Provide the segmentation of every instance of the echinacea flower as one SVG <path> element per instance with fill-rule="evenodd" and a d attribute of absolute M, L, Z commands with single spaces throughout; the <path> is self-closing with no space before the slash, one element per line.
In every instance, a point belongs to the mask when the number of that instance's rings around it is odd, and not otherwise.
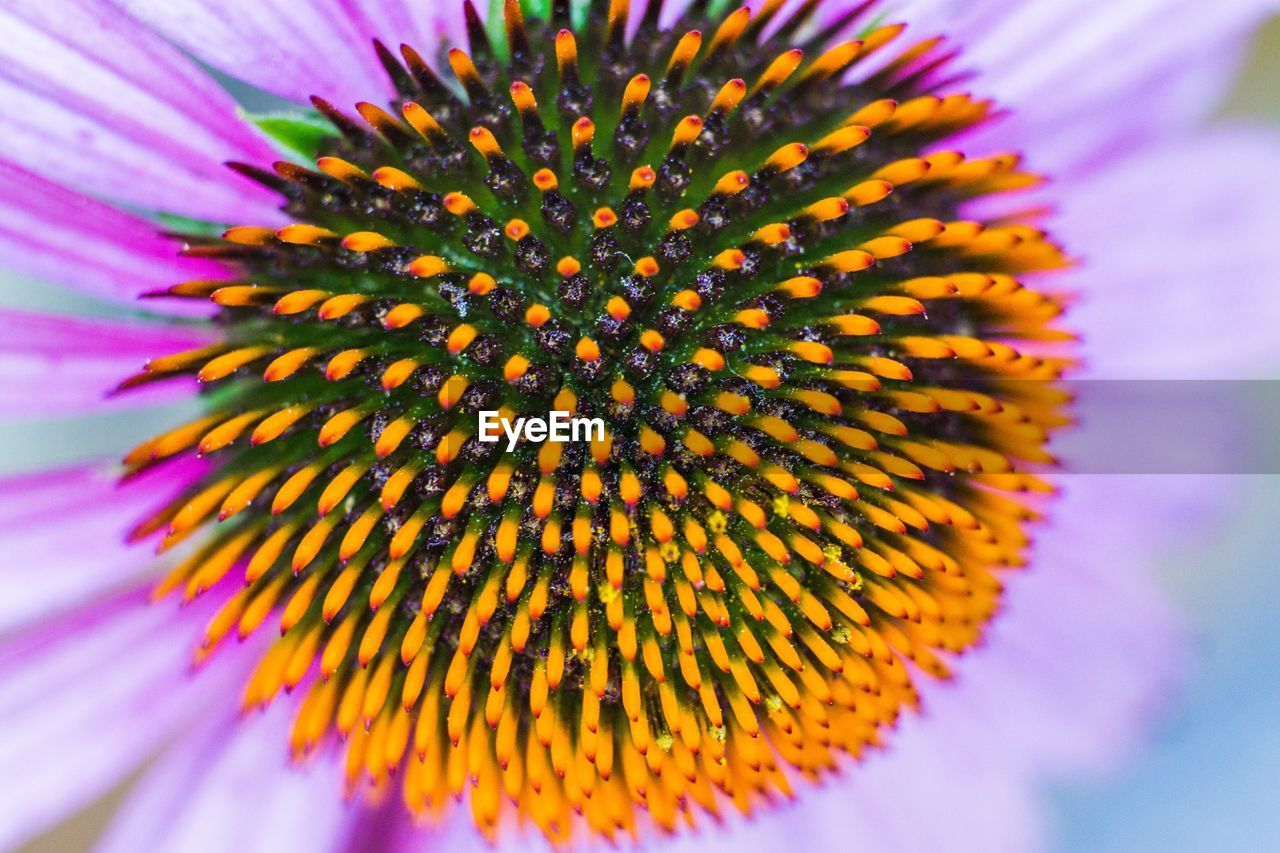
<path fill-rule="evenodd" d="M 1190 129 L 1223 78 L 1220 58 L 1258 13 L 1253 4 L 1174 10 L 1159 2 L 1088 14 L 1059 3 L 912 4 L 918 8 L 766 3 L 754 14 L 724 5 L 502 3 L 488 18 L 388 4 L 139 3 L 4 7 L 3 208 L 6 264 L 26 275 L 147 309 L 79 320 L 6 311 L 6 411 L 28 418 L 200 393 L 196 415 L 124 453 L 124 473 L 96 465 L 26 476 L 4 484 L 6 673 L 0 703 L 14 735 L 0 743 L 9 793 L 0 820 L 19 839 L 113 784 L 164 745 L 106 840 L 126 849 L 414 848 L 447 820 L 451 845 L 531 827 L 553 840 L 676 832 L 680 843 L 710 846 L 809 838 L 882 849 L 1026 847 L 1036 836 L 1027 806 L 1040 775 L 1097 762 L 1123 746 L 1177 646 L 1141 568 L 1184 506 L 1167 484 L 1074 481 L 1059 501 L 1040 498 L 1048 432 L 1065 421 L 1057 378 L 1083 355 L 1087 369 L 1155 375 L 1230 375 L 1240 354 L 1267 354 L 1265 302 L 1223 339 L 1160 309 L 1205 298 L 1193 248 L 1214 254 L 1228 286 L 1249 294 L 1273 249 L 1257 235 L 1278 213 L 1246 184 L 1277 150 L 1268 135 Z M 478 414 L 491 409 L 509 420 L 559 410 L 600 418 L 606 431 L 588 443 L 501 445 L 478 440 Z M 175 45 L 229 76 L 301 104 L 292 113 L 247 123 L 224 88 Z M 1046 198 L 1059 210 L 1049 229 L 1085 261 L 1075 272 L 1038 221 Z M 959 62 L 933 33 L 956 33 L 970 52 Z M 1014 149 L 1056 182 L 1028 201 L 1039 180 Z M 1156 83 L 1169 100 L 1133 101 Z M 1084 304 L 1060 325 L 1068 293 Z M 192 645 L 200 671 L 181 675 Z"/>

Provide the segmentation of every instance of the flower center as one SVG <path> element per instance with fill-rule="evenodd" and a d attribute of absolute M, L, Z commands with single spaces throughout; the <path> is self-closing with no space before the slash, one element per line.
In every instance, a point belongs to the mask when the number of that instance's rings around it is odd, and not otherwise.
<path fill-rule="evenodd" d="M 989 103 L 946 91 L 947 62 L 930 39 L 892 53 L 902 27 L 867 25 L 854 40 L 833 41 L 863 10 L 817 24 L 813 2 L 778 24 L 779 1 L 719 16 L 695 1 L 671 30 L 658 28 L 659 0 L 650 2 L 634 38 L 625 37 L 626 2 L 595 3 L 576 25 L 562 1 L 544 12 L 508 0 L 502 27 L 484 25 L 467 7 L 472 53 L 448 52 L 449 80 L 406 46 L 399 58 L 376 46 L 401 98 L 387 108 L 359 103 L 360 122 L 316 98 L 335 131 L 320 142 L 316 165 L 235 166 L 280 193 L 296 225 L 232 228 L 218 240 L 191 238 L 188 253 L 231 263 L 233 279 L 179 283 L 170 293 L 222 305 L 220 344 L 154 360 L 134 382 L 192 373 L 210 388 L 205 417 L 144 443 L 126 458 L 132 470 L 193 450 L 211 461 L 205 478 L 139 527 L 167 548 L 201 530 L 203 544 L 169 574 L 158 591 L 224 596 L 199 655 L 279 614 L 280 632 L 245 689 L 246 706 L 266 705 L 283 688 L 302 692 L 290 745 L 298 757 L 344 736 L 350 787 L 401 779 L 408 809 L 430 815 L 467 790 L 476 823 L 489 834 L 516 812 L 558 841 L 578 827 L 611 838 L 637 829 L 637 803 L 665 830 L 727 804 L 747 810 L 858 755 L 919 700 L 910 670 L 945 679 L 952 655 L 973 645 L 999 604 L 1001 570 L 1022 563 L 1039 480 L 1019 468 L 1051 461 L 1043 447 L 1065 400 L 1050 383 L 1071 361 L 1057 350 L 1059 301 L 1024 286 L 1021 275 L 1063 265 L 1060 250 L 1024 223 L 963 218 L 966 201 L 1036 183 L 1009 154 L 968 160 L 940 143 L 988 119 Z M 560 412 L 601 421 L 604 432 L 576 441 L 481 441 L 481 412 L 508 421 Z"/>

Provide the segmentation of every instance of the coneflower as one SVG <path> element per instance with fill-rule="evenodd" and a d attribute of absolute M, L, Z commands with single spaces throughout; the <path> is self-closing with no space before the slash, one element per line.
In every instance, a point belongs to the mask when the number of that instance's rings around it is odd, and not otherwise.
<path fill-rule="evenodd" d="M 1280 144 L 1274 129 L 1208 123 L 1268 3 L 1147 0 L 1105 9 L 1087 0 L 912 0 L 853 10 L 856 0 L 753 5 L 756 18 L 717 2 L 609 10 L 520 0 L 526 24 L 416 0 L 45 0 L 0 6 L 0 435 L 0 555 L 0 849 L 18 847 L 111 791 L 122 793 L 100 851 L 387 853 L 485 846 L 472 816 L 502 848 L 553 847 L 538 832 L 595 846 L 630 837 L 670 851 L 813 849 L 1026 851 L 1050 845 L 1046 789 L 1067 775 L 1076 783 L 1130 754 L 1174 678 L 1190 672 L 1175 615 L 1152 576 L 1166 552 L 1216 541 L 1240 477 L 1062 477 L 1048 465 L 1043 437 L 1062 416 L 1056 372 L 1078 357 L 1071 377 L 1242 378 L 1276 359 L 1279 195 L 1257 189 Z M 608 425 L 609 445 L 476 442 L 476 428 L 500 411 L 510 424 L 563 415 Z M 176 414 L 153 404 L 177 399 L 209 419 L 140 450 L 120 483 L 119 452 Z M 1046 278 L 1030 274 L 1062 259 L 1022 222 L 1045 224 L 1082 262 Z M 102 397 L 149 358 L 214 345 L 203 354 L 154 363 L 143 389 Z M 1002 151 L 1018 151 L 1055 180 L 1026 194 L 998 193 L 1036 182 Z M 344 436 L 319 447 L 319 430 L 350 408 L 364 415 Z M 166 603 L 144 606 L 156 581 L 185 559 Z M 1043 472 L 1061 486 L 1048 523 L 1030 523 L 1043 504 Z M 446 47 L 466 44 L 468 15 L 477 51 L 453 73 Z M 1070 343 L 1050 317 L 1071 293 Z M 123 541 L 138 522 L 165 554 Z M 195 278 L 183 298 L 136 298 Z M 1212 323 L 1197 306 L 1249 306 Z M 353 803 L 339 803 L 346 755 Z M 160 230 L 187 233 L 192 258 Z M 666 838 L 657 826 L 711 827 Z"/>
<path fill-rule="evenodd" d="M 580 22 L 563 1 L 542 12 L 507 0 L 500 25 L 488 28 L 466 4 L 471 51 L 449 50 L 445 75 L 412 48 L 375 47 L 400 96 L 392 105 L 313 103 L 335 128 L 317 140 L 315 170 L 287 162 L 233 166 L 278 193 L 294 225 L 238 225 L 215 240 L 188 234 L 187 254 L 232 265 L 234 277 L 180 282 L 164 294 L 218 305 L 219 343 L 154 359 L 126 387 L 188 373 L 206 386 L 204 415 L 136 447 L 125 459 L 131 473 L 188 452 L 211 460 L 205 477 L 136 528 L 165 550 L 199 532 L 208 534 L 156 589 L 191 600 L 241 570 L 245 579 L 210 622 L 198 658 L 275 620 L 281 631 L 244 690 L 245 707 L 268 704 L 282 689 L 301 692 L 290 748 L 300 758 L 335 733 L 346 741 L 348 787 L 399 781 L 411 812 L 432 815 L 465 790 L 477 825 L 495 833 L 507 800 L 555 841 L 582 827 L 607 838 L 637 829 L 636 805 L 667 831 L 732 804 L 745 812 L 879 744 L 902 710 L 918 703 L 912 673 L 948 678 L 952 655 L 973 645 L 1000 604 L 1001 572 L 1021 562 L 1041 480 L 1023 469 L 1052 461 L 1043 448 L 1066 398 L 1052 382 L 1070 365 L 1056 297 L 1030 288 L 1023 276 L 1064 265 L 1059 247 L 1022 219 L 972 219 L 968 201 L 1036 184 L 1012 153 L 965 157 L 946 140 L 989 119 L 992 104 L 959 91 L 937 38 L 897 47 L 902 28 L 869 21 L 853 41 L 832 38 L 872 10 L 869 2 L 818 25 L 813 1 L 779 22 L 780 1 L 732 11 L 695 1 L 672 27 L 659 27 L 660 0 L 652 0 L 629 37 L 626 0 L 591 4 Z M 603 420 L 606 434 L 589 442 L 504 445 L 478 440 L 480 411 L 512 420 L 558 411 Z"/>

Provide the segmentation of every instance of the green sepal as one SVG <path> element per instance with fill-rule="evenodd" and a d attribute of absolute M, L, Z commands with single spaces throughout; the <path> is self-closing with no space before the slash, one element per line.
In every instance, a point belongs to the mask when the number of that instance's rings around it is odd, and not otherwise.
<path fill-rule="evenodd" d="M 279 145 L 291 152 L 297 153 L 310 160 L 314 160 L 320 153 L 324 141 L 337 135 L 335 128 L 316 111 L 292 113 L 277 113 L 257 115 L 249 114 L 247 118 Z"/>
<path fill-rule="evenodd" d="M 226 224 L 207 220 L 192 218 L 164 212 L 157 211 L 151 215 L 155 220 L 167 230 L 174 233 L 193 236 L 220 237 L 226 229 Z"/>
<path fill-rule="evenodd" d="M 541 20 L 549 20 L 551 11 L 551 0 L 522 0 L 522 8 L 526 17 Z"/>
<path fill-rule="evenodd" d="M 490 0 L 488 13 L 486 17 L 485 26 L 492 49 L 499 62 L 505 63 L 509 61 L 509 48 L 505 25 L 504 0 Z"/>

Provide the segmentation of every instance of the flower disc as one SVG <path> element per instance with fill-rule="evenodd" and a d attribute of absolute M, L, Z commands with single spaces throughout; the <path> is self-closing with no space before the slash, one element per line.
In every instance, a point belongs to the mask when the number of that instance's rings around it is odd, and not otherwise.
<path fill-rule="evenodd" d="M 357 118 L 316 98 L 328 122 L 313 169 L 292 162 L 234 167 L 279 192 L 294 223 L 278 229 L 241 225 L 214 239 L 189 236 L 188 254 L 226 262 L 228 278 L 179 283 L 167 294 L 217 303 L 220 343 L 156 359 L 126 385 L 191 374 L 205 384 L 206 415 L 141 445 L 126 458 L 131 472 L 192 451 L 209 459 L 204 478 L 138 527 L 168 548 L 200 531 L 197 547 L 162 582 L 158 591 L 225 596 L 198 656 L 275 618 L 281 630 L 246 688 L 245 706 L 266 705 L 284 688 L 301 694 L 290 747 L 298 758 L 341 735 L 350 788 L 387 785 L 395 773 L 410 811 L 434 815 L 465 791 L 476 823 L 489 834 L 516 814 L 558 841 L 581 829 L 610 838 L 638 830 L 637 805 L 668 831 L 731 804 L 746 811 L 880 743 L 902 709 L 918 705 L 913 676 L 947 678 L 954 655 L 973 645 L 999 605 L 1001 570 L 1022 563 L 1041 480 L 1024 470 L 1051 462 L 1043 445 L 1063 419 L 1061 299 L 1026 287 L 1023 275 L 1063 265 L 1060 249 L 1022 219 L 966 216 L 970 200 L 1035 184 L 1012 154 L 965 158 L 944 141 L 989 119 L 991 104 L 957 92 L 936 38 L 900 47 L 903 27 L 861 23 L 869 3 L 820 22 L 815 1 L 779 21 L 780 1 L 734 11 L 696 1 L 667 29 L 652 0 L 628 37 L 626 1 L 591 5 L 579 22 L 560 1 L 544 11 L 508 0 L 503 19 L 484 24 L 467 4 L 471 46 L 430 63 L 411 48 L 376 47 L 401 96 L 392 105 L 356 104 Z M 513 423 L 558 411 L 601 421 L 604 432 L 579 441 L 481 441 L 481 411 Z"/>

